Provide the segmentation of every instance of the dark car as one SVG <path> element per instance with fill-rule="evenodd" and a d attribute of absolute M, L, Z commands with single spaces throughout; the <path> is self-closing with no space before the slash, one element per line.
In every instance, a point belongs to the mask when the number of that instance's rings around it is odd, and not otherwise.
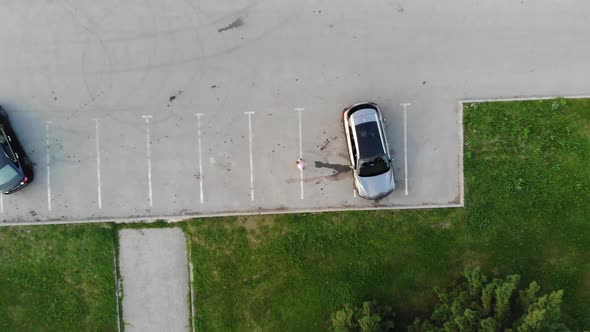
<path fill-rule="evenodd" d="M 5 194 L 10 194 L 23 188 L 33 180 L 33 172 L 32 163 L 25 153 L 10 124 L 8 116 L 5 110 L 0 105 L 0 143 L 2 150 L 0 154 L 0 190 Z"/>
<path fill-rule="evenodd" d="M 390 194 L 395 188 L 394 176 L 391 164 L 392 159 L 390 155 L 388 143 L 385 133 L 383 119 L 378 105 L 370 102 L 363 102 L 347 107 L 343 112 L 343 122 L 356 189 L 360 196 L 367 199 L 380 199 Z"/>

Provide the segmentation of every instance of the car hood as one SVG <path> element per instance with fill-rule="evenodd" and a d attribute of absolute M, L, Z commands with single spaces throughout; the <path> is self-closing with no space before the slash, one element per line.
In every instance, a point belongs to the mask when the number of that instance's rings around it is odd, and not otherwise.
<path fill-rule="evenodd" d="M 386 196 L 392 192 L 395 188 L 395 184 L 392 170 L 390 167 L 390 170 L 382 174 L 376 176 L 368 177 L 362 177 L 358 176 L 356 177 L 357 185 L 357 189 L 360 196 L 369 199 L 380 199 Z"/>

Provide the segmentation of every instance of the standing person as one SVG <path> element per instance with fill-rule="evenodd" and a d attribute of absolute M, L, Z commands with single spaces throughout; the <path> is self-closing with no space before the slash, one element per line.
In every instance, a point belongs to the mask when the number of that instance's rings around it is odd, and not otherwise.
<path fill-rule="evenodd" d="M 296 164 L 300 171 L 304 171 L 302 170 L 305 169 L 306 165 L 305 161 L 304 161 L 301 159 L 297 159 L 296 162 Z"/>

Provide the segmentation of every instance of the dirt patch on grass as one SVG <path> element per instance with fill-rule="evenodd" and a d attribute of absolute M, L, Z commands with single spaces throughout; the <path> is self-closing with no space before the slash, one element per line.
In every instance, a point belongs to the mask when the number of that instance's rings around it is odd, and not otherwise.
<path fill-rule="evenodd" d="M 254 245 L 258 245 L 265 239 L 286 234 L 288 228 L 277 222 L 276 216 L 270 215 L 262 215 L 260 216 L 243 216 L 237 218 L 235 225 L 242 227 L 246 230 L 249 243 Z"/>
<path fill-rule="evenodd" d="M 449 220 L 444 220 L 434 224 L 433 223 L 431 227 L 436 228 L 443 229 L 447 229 L 451 227 L 452 225 L 451 221 Z"/>
<path fill-rule="evenodd" d="M 255 231 L 263 227 L 273 225 L 275 220 L 274 216 L 270 215 L 263 215 L 259 216 L 243 216 L 237 217 L 236 223 L 244 228 L 248 231 Z"/>

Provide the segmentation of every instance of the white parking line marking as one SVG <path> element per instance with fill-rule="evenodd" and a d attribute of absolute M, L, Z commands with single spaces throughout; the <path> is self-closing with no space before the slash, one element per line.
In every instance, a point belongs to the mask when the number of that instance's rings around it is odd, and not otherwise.
<path fill-rule="evenodd" d="M 3 195 L 1 196 L 0 197 L 0 213 L 4 213 Z"/>
<path fill-rule="evenodd" d="M 303 158 L 302 149 L 302 112 L 305 108 L 295 108 L 295 109 L 298 113 L 298 119 L 299 139 L 299 158 L 301 159 Z M 304 198 L 303 174 L 303 169 L 300 169 L 300 199 L 303 200 Z"/>
<path fill-rule="evenodd" d="M 47 179 L 47 197 L 48 211 L 51 211 L 51 188 L 50 157 L 50 149 L 49 134 L 51 121 L 47 121 L 46 124 L 46 157 Z"/>
<path fill-rule="evenodd" d="M 302 116 L 301 114 L 304 109 L 302 108 L 297 108 L 295 109 L 298 113 L 299 127 L 298 126 L 299 132 L 299 158 L 302 158 L 303 154 L 302 156 Z"/>
<path fill-rule="evenodd" d="M 407 106 L 408 106 L 412 105 L 409 103 L 404 103 L 400 104 L 403 108 L 404 128 L 404 164 L 405 186 L 405 195 L 408 196 L 408 172 L 407 151 Z"/>
<path fill-rule="evenodd" d="M 101 176 L 100 157 L 100 146 L 99 125 L 99 120 L 100 119 L 96 118 L 92 120 L 94 120 L 96 125 L 96 148 L 97 170 L 97 182 L 98 208 L 101 209 L 102 207 L 101 180 Z"/>
<path fill-rule="evenodd" d="M 202 142 L 201 135 L 202 137 L 201 128 L 201 122 L 200 117 L 204 115 L 203 113 L 196 113 L 195 115 L 197 118 L 197 126 L 198 148 L 198 160 L 200 188 L 200 202 L 202 205 L 204 200 L 203 189 L 203 177 L 202 156 Z"/>
<path fill-rule="evenodd" d="M 141 117 L 145 119 L 146 125 L 146 135 L 147 153 L 148 175 L 149 206 L 151 207 L 153 206 L 152 187 L 152 183 L 151 160 L 151 142 L 150 133 L 149 120 L 153 117 L 150 115 L 145 115 Z"/>
<path fill-rule="evenodd" d="M 249 139 L 249 151 L 250 173 L 250 195 L 251 201 L 254 201 L 254 184 L 253 169 L 253 165 L 252 144 L 252 125 L 251 116 L 256 113 L 254 112 L 244 112 L 244 114 L 248 115 L 248 119 Z"/>

